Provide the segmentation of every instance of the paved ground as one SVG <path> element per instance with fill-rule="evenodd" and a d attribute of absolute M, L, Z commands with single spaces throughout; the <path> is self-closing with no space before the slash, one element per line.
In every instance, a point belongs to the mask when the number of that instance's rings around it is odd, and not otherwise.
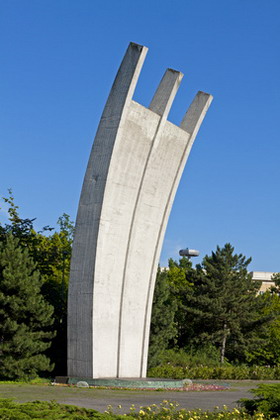
<path fill-rule="evenodd" d="M 106 409 L 108 404 L 113 406 L 114 411 L 127 413 L 133 403 L 138 410 L 142 406 L 154 404 L 159 404 L 164 400 L 176 401 L 180 406 L 181 408 L 192 409 L 200 408 L 204 410 L 212 410 L 217 406 L 222 408 L 224 404 L 231 408 L 236 407 L 238 399 L 245 397 L 251 398 L 252 396 L 248 391 L 243 390 L 241 391 L 220 391 L 185 392 L 160 392 L 154 393 L 150 392 L 147 394 L 140 393 L 135 395 L 111 396 L 107 399 L 105 395 L 101 398 L 92 398 L 85 396 L 83 398 L 77 397 L 67 398 L 67 400 L 58 398 L 57 400 L 64 403 L 83 406 L 83 407 L 92 408 L 102 412 Z M 119 405 L 123 406 L 121 410 L 114 410 Z"/>
<path fill-rule="evenodd" d="M 0 383 L 0 398 L 13 398 L 17 401 L 21 402 L 39 400 L 49 401 L 54 400 L 60 403 L 70 404 L 95 409 L 102 412 L 106 409 L 109 404 L 113 406 L 114 411 L 123 412 L 128 412 L 131 405 L 134 403 L 136 408 L 147 405 L 158 404 L 164 400 L 177 401 L 182 408 L 191 409 L 200 408 L 204 410 L 212 410 L 217 406 L 222 407 L 226 405 L 230 408 L 237 407 L 237 400 L 244 397 L 252 398 L 252 394 L 249 393 L 249 389 L 255 388 L 260 381 L 249 381 L 243 382 L 231 381 L 230 386 L 230 390 L 222 391 L 196 391 L 190 392 L 168 391 L 138 391 L 116 390 L 91 389 L 83 388 L 43 385 L 28 385 L 6 384 Z M 117 405 L 122 405 L 122 410 L 117 410 Z"/>
<path fill-rule="evenodd" d="M 204 410 L 213 410 L 216 406 L 223 407 L 225 404 L 229 409 L 238 406 L 237 401 L 241 398 L 251 398 L 254 396 L 248 391 L 261 383 L 270 383 L 268 382 L 280 383 L 280 381 L 226 381 L 230 388 L 229 390 L 219 391 L 194 391 L 190 392 L 170 391 L 149 391 L 92 389 L 71 387 L 44 385 L 8 384 L 0 383 L 0 398 L 13 398 L 17 401 L 22 402 L 38 400 L 50 401 L 54 400 L 60 403 L 75 405 L 95 409 L 103 413 L 109 404 L 113 407 L 114 412 L 129 412 L 129 409 L 133 403 L 137 409 L 142 406 L 161 403 L 164 400 L 175 401 L 179 403 L 181 408 L 192 409 L 200 408 Z M 225 385 L 225 381 L 219 381 L 215 381 L 216 384 Z M 117 408 L 118 404 L 123 407 L 119 410 Z M 203 382 L 213 383 L 213 381 L 205 381 Z"/>

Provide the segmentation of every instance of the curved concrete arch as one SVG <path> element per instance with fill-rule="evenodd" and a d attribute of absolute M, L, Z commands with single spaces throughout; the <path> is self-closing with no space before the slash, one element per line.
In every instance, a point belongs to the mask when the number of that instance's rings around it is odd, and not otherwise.
<path fill-rule="evenodd" d="M 183 75 L 171 69 L 167 70 L 148 109 L 132 100 L 133 94 L 147 50 L 147 48 L 134 44 L 130 44 L 120 67 L 103 112 L 94 142 L 85 177 L 78 210 L 72 254 L 68 301 L 68 376 L 95 378 L 106 377 L 146 377 L 148 342 L 152 300 L 157 264 L 170 211 L 178 184 L 193 141 L 212 98 L 209 94 L 199 92 L 183 120 L 180 128 L 167 121 L 167 117 Z"/>

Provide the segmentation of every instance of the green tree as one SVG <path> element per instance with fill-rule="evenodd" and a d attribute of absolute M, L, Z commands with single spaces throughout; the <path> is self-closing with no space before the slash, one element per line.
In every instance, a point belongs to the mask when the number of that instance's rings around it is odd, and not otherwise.
<path fill-rule="evenodd" d="M 191 269 L 191 262 L 185 258 L 181 258 L 179 263 L 170 258 L 168 264 L 168 269 L 158 269 L 153 301 L 150 336 L 149 353 L 149 367 L 153 367 L 160 361 L 160 357 L 164 350 L 171 348 L 177 345 L 178 337 L 181 337 L 183 328 L 181 320 L 183 319 L 181 302 L 183 294 L 192 286 L 188 279 L 188 274 Z"/>
<path fill-rule="evenodd" d="M 71 250 L 71 243 L 66 231 L 55 232 L 51 235 L 47 236 L 41 234 L 37 238 L 36 261 L 38 261 L 38 268 L 44 277 L 45 281 L 42 288 L 42 292 L 47 301 L 54 307 L 54 328 L 57 333 L 47 354 L 55 365 L 54 373 L 57 375 L 66 375 L 67 369 L 67 297 L 70 268 Z"/>
<path fill-rule="evenodd" d="M 256 332 L 266 320 L 259 316 L 261 301 L 257 299 L 256 295 L 259 288 L 258 284 L 252 280 L 252 275 L 246 270 L 251 260 L 240 254 L 234 254 L 234 248 L 228 243 L 222 248 L 218 247 L 210 256 L 205 256 L 201 265 L 198 265 L 193 280 L 194 286 L 187 295 L 184 303 L 186 314 L 186 319 L 192 326 L 189 343 L 194 343 L 198 345 L 213 344 L 219 349 L 222 364 L 225 360 L 225 356 L 232 360 L 236 359 L 243 360 L 246 352 L 258 339 Z"/>
<path fill-rule="evenodd" d="M 268 291 L 258 297 L 259 300 L 263 301 L 263 304 L 260 309 L 260 318 L 269 320 L 263 327 L 259 333 L 259 338 L 261 338 L 265 344 L 265 345 L 254 346 L 249 353 L 247 351 L 247 362 L 260 365 L 269 365 L 271 366 L 280 365 L 280 294 L 277 289 L 277 281 L 275 281 L 276 286 L 271 287 Z"/>
<path fill-rule="evenodd" d="M 49 371 L 52 369 L 48 358 L 43 354 L 50 345 L 54 334 L 50 329 L 53 322 L 53 308 L 44 299 L 41 293 L 42 280 L 39 273 L 36 269 L 36 265 L 30 257 L 27 250 L 19 246 L 19 239 L 15 238 L 10 233 L 0 245 L 0 377 L 9 379 L 28 378 L 36 376 L 38 372 Z"/>
<path fill-rule="evenodd" d="M 168 277 L 168 271 L 158 268 L 156 281 L 153 302 L 151 322 L 149 348 L 149 355 L 148 359 L 149 367 L 154 367 L 157 363 L 160 355 L 162 351 L 168 348 L 170 341 L 175 338 L 177 331 L 174 319 L 177 306 L 173 294 L 172 296 L 171 288 Z"/>
<path fill-rule="evenodd" d="M 37 269 L 40 273 L 43 279 L 42 293 L 45 298 L 54 308 L 54 329 L 57 333 L 52 342 L 51 346 L 47 351 L 47 355 L 55 366 L 54 374 L 59 375 L 66 375 L 67 367 L 67 297 L 70 267 L 71 251 L 73 238 L 74 226 L 68 215 L 64 213 L 58 220 L 58 224 L 60 228 L 59 232 L 53 232 L 53 228 L 46 226 L 40 231 L 36 232 L 33 225 L 35 219 L 23 219 L 20 215 L 11 190 L 9 190 L 8 197 L 3 198 L 4 202 L 8 205 L 9 222 L 2 226 L 0 224 L 0 243 L 6 240 L 7 235 L 11 234 L 18 239 L 20 245 L 28 250 L 30 255 L 36 263 Z"/>
<path fill-rule="evenodd" d="M 274 273 L 272 276 L 271 280 L 276 284 L 270 288 L 271 293 L 275 294 L 279 294 L 277 295 L 280 296 L 280 273 Z"/>
<path fill-rule="evenodd" d="M 169 260 L 169 268 L 167 274 L 168 278 L 168 282 L 171 287 L 172 294 L 177 306 L 174 319 L 175 321 L 177 331 L 176 340 L 173 340 L 173 346 L 181 348 L 185 347 L 188 338 L 191 334 L 190 330 L 192 326 L 186 318 L 185 302 L 186 298 L 190 292 L 193 285 L 193 280 L 196 270 L 192 268 L 192 263 L 188 258 L 184 257 L 177 262 L 171 258 Z"/>

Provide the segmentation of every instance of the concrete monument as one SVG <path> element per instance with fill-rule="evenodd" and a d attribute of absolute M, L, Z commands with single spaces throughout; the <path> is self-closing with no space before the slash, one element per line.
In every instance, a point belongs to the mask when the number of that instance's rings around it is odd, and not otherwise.
<path fill-rule="evenodd" d="M 167 69 L 148 108 L 132 100 L 136 85 L 147 51 L 146 47 L 131 43 L 128 48 L 121 64 L 103 112 L 90 156 L 83 184 L 77 216 L 72 256 L 68 303 L 68 376 L 84 378 L 146 378 L 150 323 L 155 277 L 166 226 L 179 181 L 196 135 L 212 99 L 209 94 L 198 91 L 179 128 L 166 120 L 183 75 L 178 71 Z"/>

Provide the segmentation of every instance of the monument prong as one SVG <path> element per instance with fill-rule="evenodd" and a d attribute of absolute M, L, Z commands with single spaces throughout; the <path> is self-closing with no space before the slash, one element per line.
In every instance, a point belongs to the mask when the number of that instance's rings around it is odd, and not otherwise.
<path fill-rule="evenodd" d="M 199 91 L 179 127 L 166 120 L 183 76 L 180 72 L 170 69 L 166 70 L 148 109 L 132 100 L 137 81 L 147 52 L 147 48 L 131 42 L 122 61 L 105 106 L 97 131 L 87 167 L 79 204 L 72 253 L 68 301 L 68 376 L 83 378 L 137 378 L 146 377 L 148 346 L 153 294 L 157 267 L 167 222 L 178 185 L 193 142 L 212 99 L 211 95 Z"/>
<path fill-rule="evenodd" d="M 199 129 L 209 107 L 213 99 L 213 96 L 205 92 L 199 91 L 194 98 L 189 108 L 185 114 L 183 119 L 180 125 L 180 129 L 181 128 L 187 132 L 192 136 L 196 136 Z"/>
<path fill-rule="evenodd" d="M 154 95 L 149 107 L 152 111 L 162 116 L 166 119 L 168 115 L 173 102 L 183 77 L 183 75 L 181 72 L 171 69 L 167 69 Z"/>
<path fill-rule="evenodd" d="M 161 132 L 164 128 L 165 124 L 167 118 L 171 107 L 183 77 L 183 73 L 171 69 L 167 69 L 156 91 L 149 107 L 149 109 L 161 116 L 161 118 L 159 122 L 157 131 L 156 131 L 153 143 L 153 147 L 156 148 L 161 138 Z"/>

